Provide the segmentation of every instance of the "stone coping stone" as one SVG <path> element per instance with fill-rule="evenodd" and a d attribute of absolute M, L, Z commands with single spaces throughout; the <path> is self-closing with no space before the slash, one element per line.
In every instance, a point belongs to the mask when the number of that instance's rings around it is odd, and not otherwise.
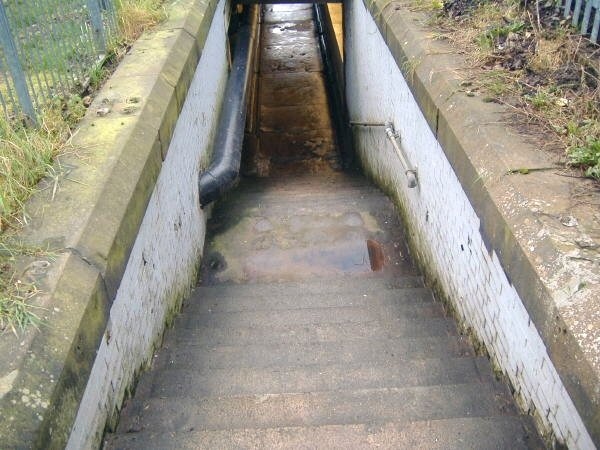
<path fill-rule="evenodd" d="M 535 146 L 534 140 L 522 137 L 506 123 L 507 109 L 501 105 L 483 102 L 481 98 L 468 96 L 461 86 L 468 69 L 465 59 L 457 49 L 438 39 L 427 26 L 425 14 L 412 10 L 406 2 L 390 0 L 363 0 L 403 74 L 431 129 L 444 151 L 481 222 L 481 233 L 489 249 L 496 252 L 509 279 L 521 297 L 548 350 L 550 356 L 564 384 L 596 445 L 600 446 L 600 256 L 598 249 L 600 242 L 600 197 L 595 182 L 568 176 L 573 174 L 556 164 L 557 157 L 546 153 Z M 556 167 L 556 170 L 531 171 L 527 174 L 511 173 L 512 169 Z"/>
<path fill-rule="evenodd" d="M 109 316 L 109 312 L 169 146 L 172 134 L 202 51 L 217 4 L 217 0 L 177 0 L 166 5 L 168 19 L 155 29 L 144 34 L 132 47 L 95 99 L 71 141 L 72 152 L 57 158 L 54 177 L 43 180 L 40 191 L 27 204 L 28 224 L 19 238 L 22 243 L 47 250 L 44 257 L 20 260 L 20 279 L 35 282 L 40 292 L 32 300 L 43 323 L 16 335 L 6 331 L 0 338 L 0 448 L 65 448 Z"/>

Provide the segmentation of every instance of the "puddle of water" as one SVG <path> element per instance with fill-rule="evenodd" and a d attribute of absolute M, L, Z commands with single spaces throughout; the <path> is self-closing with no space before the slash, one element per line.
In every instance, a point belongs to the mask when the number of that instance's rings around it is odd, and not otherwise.
<path fill-rule="evenodd" d="M 329 242 L 326 234 L 319 230 L 311 230 L 311 245 L 299 242 L 290 242 L 289 248 L 284 248 L 271 242 L 263 248 L 256 246 L 254 252 L 226 257 L 216 252 L 211 254 L 208 265 L 203 272 L 203 279 L 206 283 L 211 281 L 256 282 L 291 281 L 315 277 L 338 275 L 363 275 L 384 270 L 386 265 L 383 244 L 373 239 L 350 239 L 343 242 Z M 319 240 L 317 233 L 323 234 Z"/>
<path fill-rule="evenodd" d="M 249 280 L 268 279 L 295 280 L 315 276 L 325 276 L 337 274 L 355 274 L 371 272 L 370 267 L 368 251 L 364 241 L 345 242 L 345 245 L 323 243 L 323 245 L 318 245 L 305 248 L 297 247 L 288 249 L 287 251 L 270 250 L 258 251 L 248 256 L 243 265 L 244 278 Z"/>

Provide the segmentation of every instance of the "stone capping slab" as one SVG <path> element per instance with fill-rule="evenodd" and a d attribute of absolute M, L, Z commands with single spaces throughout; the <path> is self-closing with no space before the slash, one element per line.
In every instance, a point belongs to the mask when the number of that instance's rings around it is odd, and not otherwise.
<path fill-rule="evenodd" d="M 592 192 L 593 182 L 563 177 L 553 171 L 532 172 L 528 175 L 508 174 L 509 169 L 553 166 L 554 159 L 500 123 L 508 112 L 503 106 L 484 102 L 461 91 L 461 76 L 467 68 L 464 58 L 454 49 L 434 36 L 426 27 L 424 14 L 410 10 L 405 2 L 385 0 L 362 0 L 370 12 L 434 134 L 446 155 L 481 222 L 481 232 L 490 252 L 495 251 L 509 279 L 521 297 L 548 350 L 550 356 L 565 386 L 596 445 L 600 445 L 600 316 L 600 261 L 595 244 L 586 249 L 576 242 L 581 238 L 598 245 L 600 216 L 592 204 L 572 209 L 570 195 L 583 187 Z M 565 226 L 565 220 L 575 219 L 575 227 Z"/>
<path fill-rule="evenodd" d="M 172 134 L 205 43 L 217 4 L 217 0 L 179 0 L 167 5 L 168 19 L 155 29 L 144 34 L 132 47 L 112 76 L 98 94 L 72 139 L 73 152 L 60 157 L 55 166 L 58 177 L 42 181 L 41 191 L 28 202 L 29 223 L 19 238 L 26 244 L 49 249 L 47 257 L 22 261 L 22 279 L 35 280 L 40 292 L 34 299 L 44 323 L 17 336 L 5 332 L 0 339 L 0 447 L 5 448 L 65 448 L 98 348 L 105 331 L 109 313 L 169 145 Z"/>

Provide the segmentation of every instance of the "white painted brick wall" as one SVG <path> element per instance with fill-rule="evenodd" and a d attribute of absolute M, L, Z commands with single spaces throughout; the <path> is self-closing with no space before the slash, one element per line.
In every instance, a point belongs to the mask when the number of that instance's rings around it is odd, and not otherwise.
<path fill-rule="evenodd" d="M 201 161 L 206 162 L 210 148 L 227 76 L 225 0 L 222 0 L 217 8 L 199 63 L 169 149 L 134 246 L 121 284 L 112 307 L 106 334 L 101 344 L 67 447 L 74 450 L 98 448 L 106 421 L 120 406 L 126 392 L 140 368 L 150 360 L 153 350 L 162 337 L 166 319 L 182 298 L 189 293 L 196 279 L 196 272 L 204 242 L 206 218 L 199 206 L 197 187 L 197 179 Z"/>
<path fill-rule="evenodd" d="M 489 254 L 479 231 L 480 222 L 443 152 L 431 131 L 376 26 L 361 0 L 348 0 L 345 5 L 347 99 L 351 120 L 384 122 L 391 119 L 402 137 L 402 144 L 411 162 L 418 167 L 420 187 L 408 190 L 404 172 L 381 128 L 357 129 L 355 133 L 356 150 L 364 167 L 381 185 L 390 188 L 407 217 L 410 237 L 419 249 L 418 257 L 431 271 L 465 323 L 485 345 L 491 356 L 507 375 L 518 392 L 523 405 L 536 407 L 544 432 L 551 431 L 571 448 L 592 449 L 594 445 L 550 360 L 542 340 L 517 293 L 509 282 L 495 253 Z"/>

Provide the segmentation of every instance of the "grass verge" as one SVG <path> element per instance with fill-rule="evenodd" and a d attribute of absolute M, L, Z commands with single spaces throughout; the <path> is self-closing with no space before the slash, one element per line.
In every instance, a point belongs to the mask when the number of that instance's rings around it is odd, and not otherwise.
<path fill-rule="evenodd" d="M 565 20 L 554 2 L 531 2 L 515 0 L 445 0 L 443 4 L 436 0 L 413 0 L 416 8 L 429 11 L 431 27 L 435 28 L 438 34 L 464 53 L 473 71 L 463 83 L 463 88 L 471 95 L 481 95 L 483 100 L 506 104 L 516 115 L 513 123 L 519 130 L 535 133 L 546 150 L 552 150 L 565 165 L 581 168 L 582 175 L 600 181 L 600 46 L 593 44 L 572 27 L 570 18 Z"/>
<path fill-rule="evenodd" d="M 48 258 L 49 254 L 42 249 L 33 249 L 15 242 L 15 236 L 26 221 L 24 205 L 28 198 L 35 192 L 37 183 L 44 177 L 55 176 L 53 162 L 56 156 L 68 150 L 71 132 L 85 113 L 90 100 L 81 98 L 82 92 L 76 92 L 68 98 L 55 98 L 40 115 L 39 126 L 35 128 L 25 126 L 23 120 L 9 119 L 0 113 L 0 332 L 11 331 L 16 334 L 28 326 L 41 323 L 36 310 L 29 301 L 37 292 L 35 281 L 29 280 L 16 270 L 18 259 L 27 256 Z M 117 44 L 106 61 L 114 63 L 143 31 L 157 24 L 166 17 L 163 7 L 164 0 L 115 0 L 120 32 Z M 102 65 L 89 68 L 89 83 L 86 94 L 93 94 L 110 74 L 110 69 Z"/>
<path fill-rule="evenodd" d="M 165 19 L 166 15 L 163 6 L 164 0 L 116 0 L 121 36 L 125 43 L 130 43 L 139 37 L 143 31 L 157 24 Z"/>

